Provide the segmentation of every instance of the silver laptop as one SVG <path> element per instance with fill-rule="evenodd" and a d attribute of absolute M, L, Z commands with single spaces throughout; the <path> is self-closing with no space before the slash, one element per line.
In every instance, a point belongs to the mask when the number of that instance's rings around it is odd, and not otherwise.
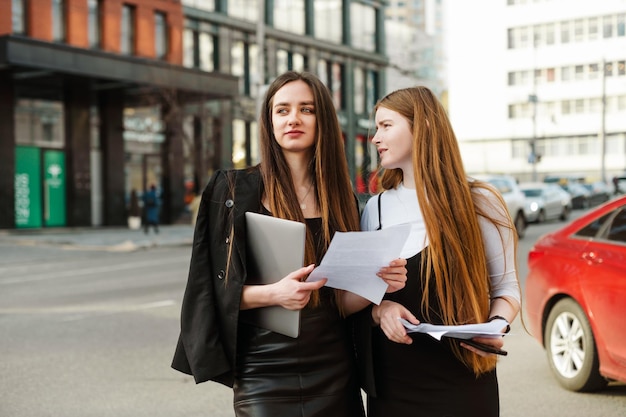
<path fill-rule="evenodd" d="M 246 212 L 248 256 L 250 260 L 247 284 L 270 284 L 278 281 L 290 273 L 303 266 L 305 245 L 306 224 L 251 212 Z M 240 317 L 247 322 L 294 338 L 298 337 L 300 328 L 300 310 L 287 310 L 280 306 L 270 306 L 242 311 Z"/>

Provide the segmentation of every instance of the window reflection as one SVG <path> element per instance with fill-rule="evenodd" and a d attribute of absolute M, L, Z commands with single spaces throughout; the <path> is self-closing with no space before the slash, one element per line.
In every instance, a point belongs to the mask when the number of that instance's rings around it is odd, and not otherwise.
<path fill-rule="evenodd" d="M 342 0 L 316 0 L 314 3 L 314 36 L 317 38 L 337 43 L 342 43 Z"/>

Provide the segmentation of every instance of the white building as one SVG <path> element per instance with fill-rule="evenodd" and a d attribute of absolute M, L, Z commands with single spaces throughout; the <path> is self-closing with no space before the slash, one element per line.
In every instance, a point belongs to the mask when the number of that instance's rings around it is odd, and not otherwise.
<path fill-rule="evenodd" d="M 509 173 L 521 181 L 540 179 L 549 174 L 580 174 L 591 180 L 610 180 L 612 176 L 626 171 L 626 0 L 447 0 L 448 70 L 450 116 L 461 146 L 467 172 Z"/>

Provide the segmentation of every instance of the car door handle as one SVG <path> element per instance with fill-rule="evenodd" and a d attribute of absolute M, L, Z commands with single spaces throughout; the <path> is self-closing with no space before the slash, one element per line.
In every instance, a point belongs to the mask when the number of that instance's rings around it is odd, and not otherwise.
<path fill-rule="evenodd" d="M 604 261 L 603 260 L 593 252 L 586 252 L 582 254 L 582 258 L 586 260 L 589 264 L 600 264 Z"/>

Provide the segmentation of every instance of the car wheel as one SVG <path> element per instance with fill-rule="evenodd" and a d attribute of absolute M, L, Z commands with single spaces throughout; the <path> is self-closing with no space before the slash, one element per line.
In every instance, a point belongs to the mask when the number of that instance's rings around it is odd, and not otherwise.
<path fill-rule="evenodd" d="M 568 220 L 570 213 L 570 211 L 568 207 L 564 206 L 560 217 L 560 220 L 564 221 Z"/>
<path fill-rule="evenodd" d="M 537 223 L 541 223 L 545 222 L 546 218 L 544 210 L 540 210 L 539 214 L 538 212 Z"/>
<path fill-rule="evenodd" d="M 526 221 L 523 214 L 520 211 L 516 216 L 514 222 L 517 231 L 518 237 L 520 239 L 524 237 L 525 233 L 526 225 Z"/>
<path fill-rule="evenodd" d="M 596 391 L 606 386 L 608 381 L 599 374 L 599 362 L 594 337 L 588 321 L 580 306 L 573 299 L 567 298 L 558 302 L 549 314 L 544 332 L 544 341 L 549 363 L 552 371 L 559 383 L 568 390 L 582 392 Z"/>

